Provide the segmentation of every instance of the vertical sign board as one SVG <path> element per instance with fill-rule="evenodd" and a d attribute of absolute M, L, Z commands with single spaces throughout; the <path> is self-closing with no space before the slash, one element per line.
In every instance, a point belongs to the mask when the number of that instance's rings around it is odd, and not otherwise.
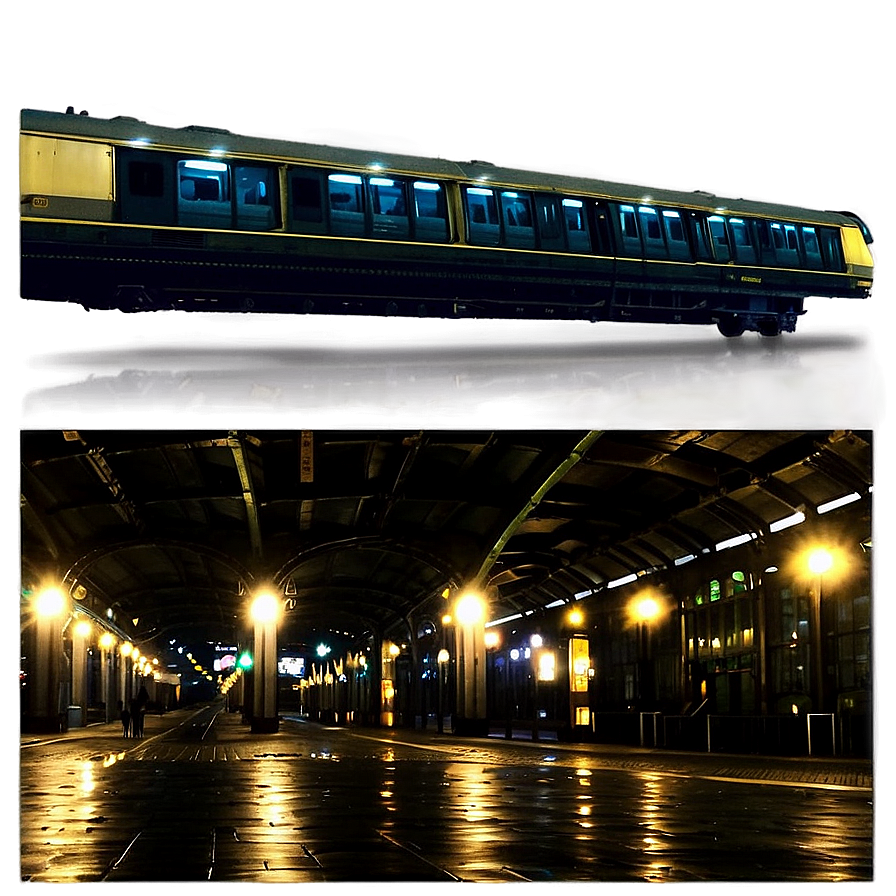
<path fill-rule="evenodd" d="M 313 434 L 311 431 L 302 431 L 300 438 L 300 482 L 305 483 L 313 482 L 314 478 Z"/>
<path fill-rule="evenodd" d="M 575 693 L 588 693 L 588 671 L 590 663 L 589 650 L 589 642 L 587 638 L 579 636 L 573 636 L 570 640 L 569 648 L 570 664 L 570 692 Z"/>

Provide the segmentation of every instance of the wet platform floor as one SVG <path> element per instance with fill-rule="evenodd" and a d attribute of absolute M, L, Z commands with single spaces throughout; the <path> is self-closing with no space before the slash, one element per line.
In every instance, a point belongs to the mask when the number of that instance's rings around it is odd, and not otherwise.
<path fill-rule="evenodd" d="M 215 706 L 148 717 L 143 740 L 122 739 L 115 725 L 100 725 L 55 737 L 21 737 L 21 879 L 46 882 L 141 881 L 345 882 L 352 881 L 865 881 L 873 878 L 873 795 L 870 763 L 852 760 L 719 756 L 617 747 L 457 738 L 430 730 L 329 728 L 284 717 L 276 735 L 253 735 L 239 717 Z"/>

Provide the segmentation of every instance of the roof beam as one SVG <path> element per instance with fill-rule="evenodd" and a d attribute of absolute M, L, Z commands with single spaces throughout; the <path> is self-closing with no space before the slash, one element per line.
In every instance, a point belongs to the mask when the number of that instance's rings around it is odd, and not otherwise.
<path fill-rule="evenodd" d="M 551 488 L 573 467 L 582 459 L 592 445 L 604 434 L 600 431 L 591 431 L 578 443 L 570 453 L 549 475 L 505 528 L 482 562 L 478 570 L 471 580 L 470 586 L 475 589 L 482 588 L 486 583 L 489 574 L 507 543 L 522 523 L 544 498 Z"/>
<path fill-rule="evenodd" d="M 263 560 L 263 548 L 257 502 L 250 468 L 246 454 L 245 445 L 245 437 L 236 432 L 230 432 L 228 440 L 228 444 L 233 454 L 235 466 L 239 476 L 249 533 L 251 556 L 254 563 L 260 566 Z"/>

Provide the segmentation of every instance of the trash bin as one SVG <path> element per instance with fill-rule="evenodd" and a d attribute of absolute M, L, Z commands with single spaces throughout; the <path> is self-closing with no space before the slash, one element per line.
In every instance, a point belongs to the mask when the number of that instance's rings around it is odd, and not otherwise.
<path fill-rule="evenodd" d="M 68 708 L 68 729 L 83 727 L 82 722 L 82 710 L 80 706 L 74 705 L 70 705 Z"/>

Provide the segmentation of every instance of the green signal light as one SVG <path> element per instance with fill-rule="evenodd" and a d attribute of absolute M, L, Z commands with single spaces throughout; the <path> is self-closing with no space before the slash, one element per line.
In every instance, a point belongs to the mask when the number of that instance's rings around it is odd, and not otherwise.
<path fill-rule="evenodd" d="M 244 652 L 239 658 L 238 663 L 241 669 L 248 670 L 253 666 L 253 660 L 252 656 L 248 652 Z"/>

